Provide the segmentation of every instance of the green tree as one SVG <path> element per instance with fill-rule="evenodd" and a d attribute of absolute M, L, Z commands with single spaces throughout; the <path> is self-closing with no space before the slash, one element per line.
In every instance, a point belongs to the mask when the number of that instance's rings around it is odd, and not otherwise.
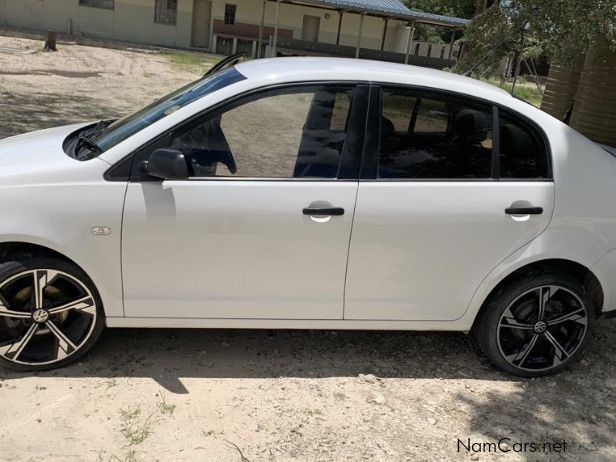
<path fill-rule="evenodd" d="M 474 15 L 475 9 L 475 0 L 406 0 L 406 4 L 411 10 L 423 12 L 470 19 Z M 420 41 L 433 42 L 447 42 L 451 39 L 452 30 L 440 27 L 435 27 L 423 24 L 417 24 L 415 39 Z"/>
<path fill-rule="evenodd" d="M 521 52 L 527 56 L 543 54 L 549 57 L 555 62 L 568 63 L 598 44 L 607 40 L 610 47 L 616 49 L 616 0 L 505 0 L 481 13 L 473 19 L 465 35 L 468 53 L 460 63 L 459 69 L 477 62 L 488 54 L 484 68 L 499 61 L 509 52 Z"/>
<path fill-rule="evenodd" d="M 462 72 L 474 67 L 476 73 L 484 73 L 496 67 L 506 55 L 512 52 L 520 59 L 542 54 L 549 57 L 553 63 L 547 85 L 545 101 L 541 108 L 566 121 L 571 121 L 571 125 L 594 140 L 616 145 L 616 86 L 612 83 L 616 72 L 616 0 L 502 0 L 473 19 L 465 35 L 466 53 L 455 69 Z"/>

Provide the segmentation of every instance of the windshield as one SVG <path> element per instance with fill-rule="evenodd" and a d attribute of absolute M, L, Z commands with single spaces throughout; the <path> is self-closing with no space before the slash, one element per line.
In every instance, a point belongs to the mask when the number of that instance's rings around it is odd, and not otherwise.
<path fill-rule="evenodd" d="M 79 152 L 75 153 L 78 159 L 83 160 L 97 156 L 150 125 L 208 94 L 209 94 L 246 78 L 233 67 L 205 77 L 182 88 L 156 101 L 150 105 L 133 114 L 114 122 L 99 130 L 95 130 L 90 134 L 86 134 L 87 142 L 81 144 Z"/>

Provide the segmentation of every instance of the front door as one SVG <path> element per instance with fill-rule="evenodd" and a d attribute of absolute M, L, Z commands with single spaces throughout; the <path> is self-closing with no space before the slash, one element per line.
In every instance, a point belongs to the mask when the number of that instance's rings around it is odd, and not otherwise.
<path fill-rule="evenodd" d="M 211 13 L 212 5 L 210 0 L 194 0 L 193 7 L 193 12 L 192 35 L 191 43 L 193 47 L 202 48 L 209 48 L 210 31 Z"/>
<path fill-rule="evenodd" d="M 425 320 L 439 321 L 454 320 L 463 315 L 476 289 L 495 266 L 512 253 L 537 237 L 548 226 L 554 203 L 554 186 L 551 180 L 546 146 L 538 130 L 520 117 L 468 99 L 404 88 L 386 87 L 382 89 L 382 108 L 369 126 L 380 126 L 380 142 L 368 149 L 373 155 L 363 164 L 350 249 L 345 304 L 345 319 Z M 495 138 L 493 129 L 499 126 L 499 136 Z"/>
<path fill-rule="evenodd" d="M 287 88 L 279 88 L 244 97 L 162 136 L 154 146 L 145 148 L 134 164 L 147 157 L 153 148 L 165 146 L 182 150 L 190 161 L 191 179 L 161 182 L 142 177 L 129 183 L 125 204 L 122 247 L 125 308 L 126 316 L 200 318 L 341 319 L 343 314 L 343 294 L 351 226 L 358 184 L 356 179 L 363 133 L 362 93 L 367 93 L 368 88 L 349 85 L 297 85 Z"/>
<path fill-rule="evenodd" d="M 318 41 L 320 25 L 320 17 L 317 16 L 305 15 L 303 17 L 302 36 L 302 40 L 316 42 Z"/>

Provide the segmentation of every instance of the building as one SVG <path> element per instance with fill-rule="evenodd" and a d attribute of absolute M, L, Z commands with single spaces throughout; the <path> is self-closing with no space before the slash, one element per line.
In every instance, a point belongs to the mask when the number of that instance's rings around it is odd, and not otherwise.
<path fill-rule="evenodd" d="M 468 20 L 411 11 L 398 0 L 55 0 L 0 0 L 0 24 L 31 29 L 46 30 L 169 47 L 202 49 L 215 53 L 228 54 L 238 51 L 243 51 L 254 57 L 281 55 L 333 55 L 406 62 L 434 67 L 444 67 L 452 64 L 457 57 L 458 51 L 453 43 L 443 44 L 413 42 L 413 34 L 417 23 L 460 29 L 466 26 Z"/>

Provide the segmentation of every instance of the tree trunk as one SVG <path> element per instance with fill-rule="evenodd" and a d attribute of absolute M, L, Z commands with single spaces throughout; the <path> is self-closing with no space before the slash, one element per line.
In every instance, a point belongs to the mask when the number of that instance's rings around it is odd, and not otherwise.
<path fill-rule="evenodd" d="M 564 122 L 568 123 L 580 79 L 585 57 L 581 56 L 578 59 L 566 65 L 552 64 L 547 77 L 545 90 L 541 105 L 542 110 Z"/>
<path fill-rule="evenodd" d="M 573 108 L 570 125 L 593 141 L 616 147 L 616 86 L 613 81 L 616 74 L 616 52 L 609 50 L 607 41 L 603 41 L 588 53 L 581 76 Z"/>
<path fill-rule="evenodd" d="M 45 41 L 44 47 L 44 51 L 46 52 L 53 51 L 57 51 L 56 40 L 56 33 L 50 31 L 47 33 L 47 37 Z"/>

